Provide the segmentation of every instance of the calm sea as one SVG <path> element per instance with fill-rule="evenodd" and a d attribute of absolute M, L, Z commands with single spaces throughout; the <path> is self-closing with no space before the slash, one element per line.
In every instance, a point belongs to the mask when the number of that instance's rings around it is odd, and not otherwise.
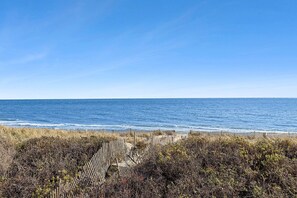
<path fill-rule="evenodd" d="M 268 131 L 297 132 L 297 99 L 102 99 L 98 100 L 0 100 L 0 125 L 23 127 L 57 128 L 64 129 L 93 129 L 122 130 L 130 129 L 145 130 L 152 130 L 156 129 L 184 131 L 195 130 L 212 131 L 225 130 L 234 132 Z"/>

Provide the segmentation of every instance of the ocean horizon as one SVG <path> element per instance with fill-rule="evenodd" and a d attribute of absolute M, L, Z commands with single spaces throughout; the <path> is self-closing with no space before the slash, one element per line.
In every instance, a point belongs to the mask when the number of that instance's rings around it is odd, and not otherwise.
<path fill-rule="evenodd" d="M 10 100 L 0 100 L 0 125 L 15 127 L 49 128 L 54 129 L 85 130 L 143 130 L 147 131 L 154 130 L 174 130 L 179 132 L 200 131 L 205 131 L 212 132 L 217 131 L 242 132 L 297 132 L 297 98 L 177 98 L 173 99 L 163 98 L 152 99 L 144 98 L 140 99 L 136 98 L 134 99 L 32 99 Z"/>

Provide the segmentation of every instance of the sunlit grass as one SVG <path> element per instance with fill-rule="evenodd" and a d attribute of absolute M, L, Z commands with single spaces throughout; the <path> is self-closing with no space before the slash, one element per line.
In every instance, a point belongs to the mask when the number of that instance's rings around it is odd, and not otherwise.
<path fill-rule="evenodd" d="M 0 126 L 0 138 L 14 144 L 20 143 L 30 139 L 37 138 L 45 137 L 49 137 L 70 138 L 78 138 L 95 136 L 96 137 L 108 137 L 115 138 L 119 137 L 119 135 L 115 133 L 102 132 L 88 131 L 74 131 L 76 130 L 71 131 L 51 129 L 28 128 L 14 128 L 10 127 Z"/>

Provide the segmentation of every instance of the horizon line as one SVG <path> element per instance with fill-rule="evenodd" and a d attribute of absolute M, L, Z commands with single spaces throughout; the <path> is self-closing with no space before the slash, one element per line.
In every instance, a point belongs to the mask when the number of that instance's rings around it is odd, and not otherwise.
<path fill-rule="evenodd" d="M 130 97 L 132 98 L 124 97 L 122 98 L 118 97 L 114 97 L 112 98 L 6 98 L 0 98 L 0 101 L 17 100 L 130 100 L 137 99 L 141 100 L 150 99 L 297 99 L 297 97 L 142 97 Z"/>

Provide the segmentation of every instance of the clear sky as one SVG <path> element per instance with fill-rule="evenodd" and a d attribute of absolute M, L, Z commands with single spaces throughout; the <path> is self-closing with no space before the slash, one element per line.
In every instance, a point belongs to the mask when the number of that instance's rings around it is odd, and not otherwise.
<path fill-rule="evenodd" d="M 297 0 L 292 0 L 33 0 L 0 0 L 0 99 L 15 98 L 116 98 L 187 97 L 297 97 Z"/>

